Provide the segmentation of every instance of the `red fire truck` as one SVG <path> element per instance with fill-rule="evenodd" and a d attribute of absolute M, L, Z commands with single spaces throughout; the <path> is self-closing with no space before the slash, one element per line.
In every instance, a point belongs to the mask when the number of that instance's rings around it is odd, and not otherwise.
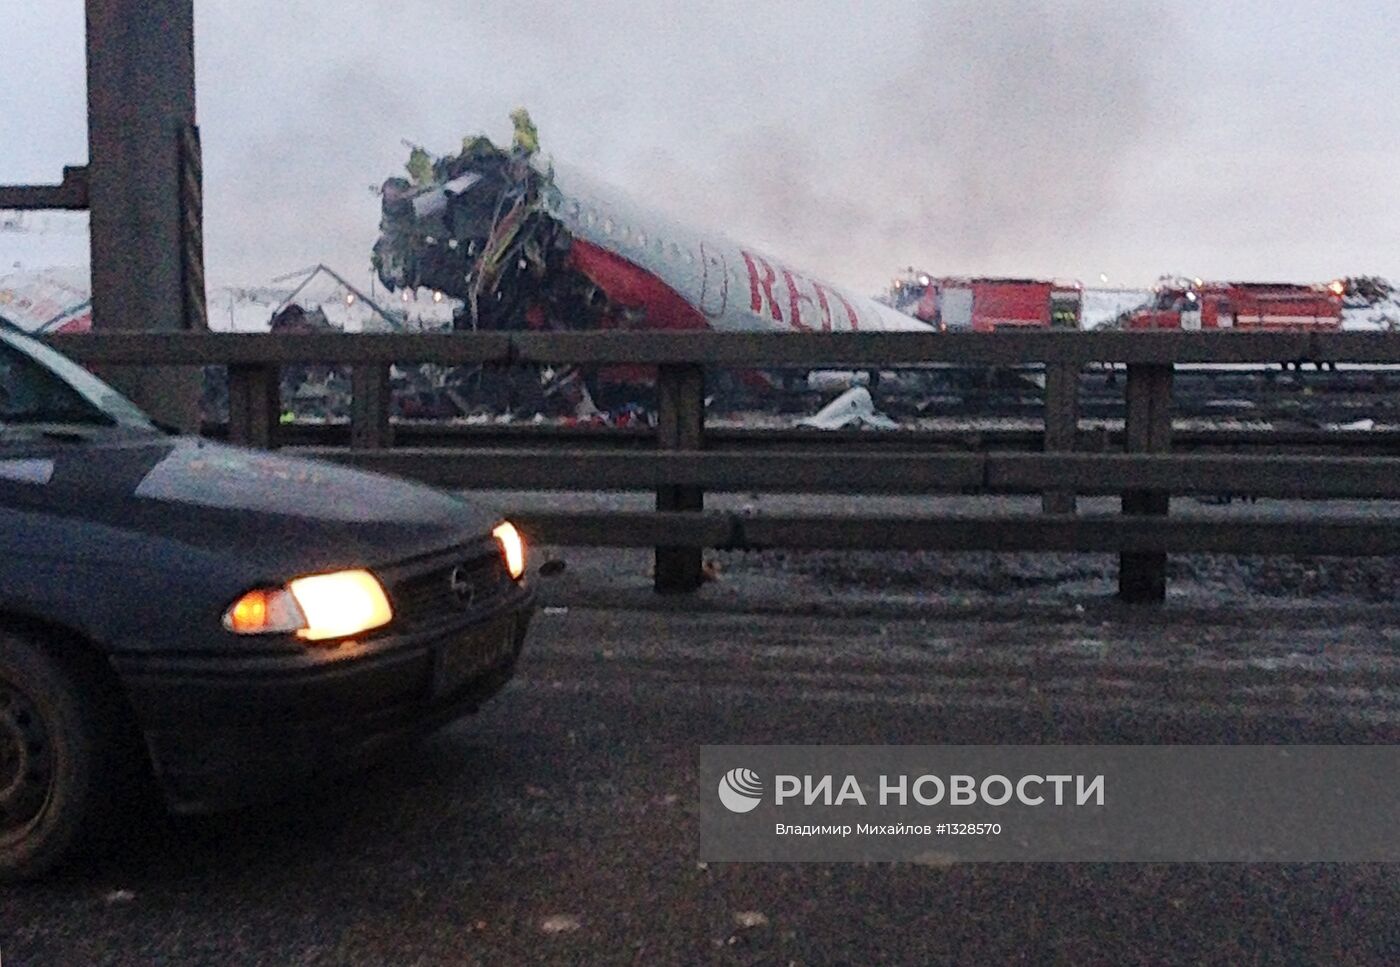
<path fill-rule="evenodd" d="M 1344 284 L 1338 281 L 1325 286 L 1275 283 L 1231 283 L 1178 280 L 1165 282 L 1158 287 L 1152 303 L 1127 315 L 1125 327 L 1132 330 L 1200 330 L 1287 331 L 1340 330 L 1342 323 Z"/>
<path fill-rule="evenodd" d="M 1082 287 L 1077 283 L 1063 283 L 1025 279 L 991 278 L 935 278 L 927 274 L 912 272 L 895 282 L 890 298 L 894 306 L 944 331 L 967 331 L 990 332 L 1001 330 L 1032 328 L 1078 329 L 1081 323 Z"/>

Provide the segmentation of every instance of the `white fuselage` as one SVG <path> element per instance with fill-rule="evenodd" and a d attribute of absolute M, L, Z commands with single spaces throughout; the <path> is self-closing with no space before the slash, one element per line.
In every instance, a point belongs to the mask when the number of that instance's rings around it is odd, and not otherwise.
<path fill-rule="evenodd" d="M 594 181 L 572 169 L 555 167 L 552 185 L 547 189 L 546 210 L 577 238 L 611 252 L 661 280 L 701 314 L 711 328 L 723 331 L 932 331 L 932 327 L 897 310 L 800 272 L 772 257 L 721 236 L 701 234 L 639 205 L 620 191 Z"/>

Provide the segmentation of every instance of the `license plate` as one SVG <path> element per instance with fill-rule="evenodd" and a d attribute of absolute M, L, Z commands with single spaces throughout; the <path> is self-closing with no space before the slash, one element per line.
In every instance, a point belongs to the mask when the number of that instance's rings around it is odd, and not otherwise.
<path fill-rule="evenodd" d="M 514 646 L 514 621 L 507 619 L 443 647 L 439 651 L 435 690 L 438 695 L 454 691 L 473 678 L 498 666 L 510 656 Z"/>

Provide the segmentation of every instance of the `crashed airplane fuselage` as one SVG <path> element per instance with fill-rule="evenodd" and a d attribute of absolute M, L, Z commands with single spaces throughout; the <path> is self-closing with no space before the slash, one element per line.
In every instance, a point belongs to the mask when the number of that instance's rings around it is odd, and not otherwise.
<path fill-rule="evenodd" d="M 574 171 L 557 169 L 549 192 L 551 213 L 574 238 L 573 263 L 615 298 L 658 310 L 654 318 L 649 314 L 642 319 L 648 328 L 708 328 L 733 331 L 778 330 L 791 332 L 917 330 L 930 328 L 897 311 L 799 271 L 770 256 L 720 236 L 708 236 L 666 219 Z"/>
<path fill-rule="evenodd" d="M 929 326 L 891 308 L 821 280 L 747 246 L 690 229 L 573 170 L 541 162 L 533 148 L 523 150 L 518 136 L 516 148 L 507 153 L 481 138 L 465 141 L 461 155 L 431 161 L 418 149 L 409 165 L 410 178 L 390 179 L 383 187 L 383 218 L 374 264 L 389 288 L 426 286 L 464 300 L 456 327 L 491 329 L 636 329 L 805 332 L 931 330 Z"/>

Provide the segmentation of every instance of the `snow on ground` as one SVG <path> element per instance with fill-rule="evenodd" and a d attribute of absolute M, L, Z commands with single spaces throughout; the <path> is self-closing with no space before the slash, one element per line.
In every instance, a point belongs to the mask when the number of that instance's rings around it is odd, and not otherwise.
<path fill-rule="evenodd" d="M 0 316 L 29 332 L 54 331 L 75 320 L 80 327 L 86 323 L 90 292 L 88 220 L 86 213 L 50 212 L 0 212 Z M 313 271 L 309 268 L 267 283 L 210 285 L 207 294 L 209 324 L 217 331 L 265 332 L 276 309 L 296 291 L 296 301 L 306 309 L 320 309 L 333 326 L 351 332 L 399 328 L 432 330 L 451 326 L 454 301 L 436 298 L 431 291 L 389 294 L 351 279 L 348 286 L 323 271 L 297 292 Z M 387 321 L 366 303 L 367 295 L 393 320 Z"/>
<path fill-rule="evenodd" d="M 85 318 L 89 298 L 87 213 L 0 211 L 0 317 L 28 331 L 58 328 L 76 319 Z"/>
<path fill-rule="evenodd" d="M 450 327 L 454 303 L 450 299 L 435 303 L 432 292 L 410 293 L 409 299 L 377 290 L 372 297 L 379 308 L 393 320 L 388 321 L 365 301 L 365 289 L 349 288 L 323 273 L 297 292 L 300 279 L 263 285 L 225 285 L 212 287 L 208 294 L 208 316 L 211 329 L 220 331 L 253 332 L 267 331 L 274 312 L 295 293 L 295 302 L 307 309 L 320 309 L 332 326 L 347 332 L 370 332 L 394 329 L 433 330 Z"/>
<path fill-rule="evenodd" d="M 46 267 L 41 269 L 0 268 L 0 316 L 29 332 L 54 332 L 74 318 L 85 318 L 90 299 L 90 283 L 87 265 Z M 321 309 L 330 325 L 348 332 L 386 331 L 391 329 L 434 330 L 451 326 L 453 305 L 449 300 L 434 303 L 431 292 L 412 294 L 407 302 L 394 295 L 376 300 L 392 321 L 387 321 L 366 303 L 363 296 L 330 279 L 319 279 L 296 295 L 295 301 L 306 309 Z M 267 332 L 274 312 L 293 295 L 297 282 L 257 285 L 219 285 L 208 288 L 207 308 L 210 327 L 216 331 Z"/>
<path fill-rule="evenodd" d="M 1356 308 L 1343 309 L 1343 328 L 1347 330 L 1368 331 L 1400 331 L 1400 294 L 1395 294 L 1387 301 L 1371 306 Z"/>
<path fill-rule="evenodd" d="M 739 551 L 706 550 L 708 590 L 699 600 L 761 599 L 765 608 L 813 611 L 838 600 L 848 607 L 887 606 L 930 608 L 1018 603 L 1084 605 L 1110 601 L 1117 587 L 1117 555 L 1003 551 L 955 552 L 892 550 L 767 549 Z M 1176 554 L 1169 557 L 1169 603 L 1179 605 L 1249 609 L 1281 606 L 1332 605 L 1392 605 L 1400 595 L 1400 559 Z M 705 510 L 740 515 L 845 515 L 973 517 L 1039 513 L 1039 496 L 766 494 L 706 492 Z M 1173 497 L 1170 506 L 1171 517 L 1210 521 L 1271 522 L 1297 519 L 1386 520 L 1393 510 L 1387 501 L 1298 501 L 1261 499 L 1253 503 Z M 646 493 L 482 490 L 463 494 L 509 515 L 562 511 L 641 511 L 653 506 L 655 497 Z M 538 548 L 539 560 L 567 560 L 564 585 L 649 586 L 650 549 Z M 1120 512 L 1118 497 L 1080 497 L 1078 511 L 1085 516 L 1111 516 Z"/>
<path fill-rule="evenodd" d="M 86 276 L 89 259 L 88 218 L 86 212 L 23 212 L 0 210 L 0 275 L 18 271 L 42 271 L 57 267 L 68 267 Z"/>

